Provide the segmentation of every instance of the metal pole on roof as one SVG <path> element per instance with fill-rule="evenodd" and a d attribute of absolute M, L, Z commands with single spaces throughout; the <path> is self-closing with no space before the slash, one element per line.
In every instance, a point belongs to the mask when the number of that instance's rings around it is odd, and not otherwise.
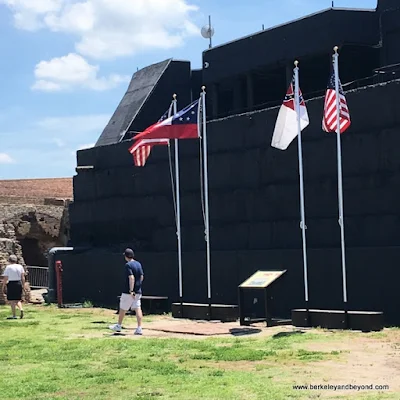
<path fill-rule="evenodd" d="M 210 34 L 209 43 L 209 47 L 211 50 L 212 46 L 212 34 Z M 211 15 L 209 15 L 209 26 L 210 30 L 212 29 L 211 20 Z"/>

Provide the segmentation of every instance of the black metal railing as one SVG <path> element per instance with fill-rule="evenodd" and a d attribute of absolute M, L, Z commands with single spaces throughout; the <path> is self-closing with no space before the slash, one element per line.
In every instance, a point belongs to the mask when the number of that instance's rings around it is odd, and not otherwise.
<path fill-rule="evenodd" d="M 48 271 L 48 267 L 36 266 L 28 266 L 26 267 L 27 273 L 28 273 L 26 278 L 29 283 L 30 283 L 30 287 L 33 289 L 47 289 L 49 284 Z"/>

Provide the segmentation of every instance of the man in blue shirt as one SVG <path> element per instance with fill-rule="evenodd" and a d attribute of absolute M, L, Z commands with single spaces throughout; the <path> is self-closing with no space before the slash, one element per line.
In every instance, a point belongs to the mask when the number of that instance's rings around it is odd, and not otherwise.
<path fill-rule="evenodd" d="M 135 335 L 142 335 L 142 312 L 141 308 L 142 284 L 144 277 L 143 269 L 140 262 L 134 259 L 134 254 L 133 249 L 127 248 L 124 253 L 126 263 L 125 266 L 125 280 L 120 300 L 118 323 L 110 326 L 109 328 L 116 332 L 121 332 L 121 326 L 126 313 L 129 309 L 133 309 L 135 311 L 137 319 L 137 328 L 135 331 Z"/>

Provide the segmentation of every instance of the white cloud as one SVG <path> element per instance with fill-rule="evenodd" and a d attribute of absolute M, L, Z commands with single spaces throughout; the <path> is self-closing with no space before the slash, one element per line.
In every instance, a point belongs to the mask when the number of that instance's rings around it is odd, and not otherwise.
<path fill-rule="evenodd" d="M 48 91 L 64 91 L 74 89 L 91 89 L 101 91 L 114 88 L 123 82 L 129 82 L 130 77 L 113 74 L 107 77 L 98 77 L 99 67 L 88 63 L 81 55 L 71 53 L 66 56 L 51 59 L 50 61 L 42 61 L 36 65 L 35 74 L 36 81 L 32 87 L 33 90 Z"/>
<path fill-rule="evenodd" d="M 84 55 L 98 59 L 109 59 L 121 56 L 125 56 L 152 49 L 168 49 L 184 45 L 184 39 L 194 34 L 198 34 L 198 30 L 190 19 L 190 13 L 198 8 L 190 5 L 184 0 L 137 0 L 133 1 L 119 0 L 87 0 L 86 17 L 86 29 L 82 30 L 82 24 L 68 24 L 69 29 L 73 29 L 75 33 L 80 34 L 80 39 L 76 44 L 76 50 Z M 55 24 L 61 29 L 66 29 L 65 20 L 67 13 Z"/>
<path fill-rule="evenodd" d="M 187 0 L 0 0 L 0 4 L 4 4 L 12 10 L 15 26 L 20 29 L 31 31 L 42 29 L 73 35 L 76 39 L 74 52 L 64 56 L 40 61 L 35 68 L 35 81 L 31 88 L 38 91 L 51 92 L 67 91 L 77 89 L 86 89 L 102 91 L 114 88 L 124 82 L 128 82 L 130 77 L 113 74 L 106 76 L 99 76 L 99 66 L 89 63 L 86 58 L 101 60 L 133 55 L 142 52 L 161 49 L 169 49 L 183 45 L 187 37 L 194 35 L 199 35 L 199 31 L 192 21 L 192 13 L 198 10 L 198 6 L 190 5 Z"/>
<path fill-rule="evenodd" d="M 32 31 L 39 29 L 44 26 L 44 25 L 41 19 L 47 15 L 52 13 L 59 12 L 64 1 L 65 0 L 0 0 L 0 4 L 4 4 L 11 8 L 14 14 L 14 22 L 17 28 Z"/>
<path fill-rule="evenodd" d="M 45 80 L 38 80 L 32 85 L 31 89 L 36 90 L 44 91 L 48 92 L 59 91 L 61 90 L 61 86 L 57 83 Z"/>
<path fill-rule="evenodd" d="M 13 10 L 16 26 L 21 29 L 32 30 L 44 27 L 52 31 L 76 35 L 78 39 L 75 45 L 76 51 L 85 56 L 97 59 L 111 59 L 153 49 L 168 49 L 182 45 L 188 36 L 198 35 L 199 31 L 192 21 L 191 13 L 198 10 L 198 6 L 190 5 L 187 0 L 81 0 L 77 1 L 63 0 L 0 0 Z"/>
<path fill-rule="evenodd" d="M 5 153 L 0 153 L 0 164 L 10 164 L 15 163 L 15 160 L 9 155 Z"/>

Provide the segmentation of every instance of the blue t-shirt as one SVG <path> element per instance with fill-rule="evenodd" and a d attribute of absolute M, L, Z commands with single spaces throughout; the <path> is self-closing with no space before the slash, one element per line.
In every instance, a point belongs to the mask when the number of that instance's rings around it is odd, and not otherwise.
<path fill-rule="evenodd" d="M 133 275 L 135 279 L 134 290 L 135 293 L 140 294 L 142 293 L 142 285 L 141 276 L 144 275 L 141 263 L 135 260 L 134 260 L 127 262 L 125 265 L 125 285 L 123 291 L 123 293 L 125 293 L 129 294 L 129 276 Z"/>

